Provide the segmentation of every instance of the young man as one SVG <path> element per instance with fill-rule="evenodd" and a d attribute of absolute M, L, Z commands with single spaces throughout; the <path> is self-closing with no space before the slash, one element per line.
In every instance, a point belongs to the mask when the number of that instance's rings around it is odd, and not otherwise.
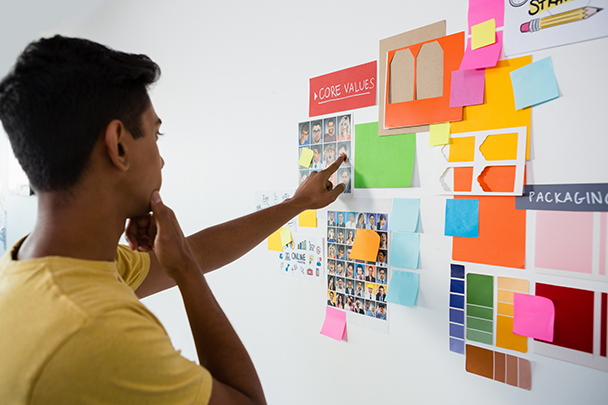
<path fill-rule="evenodd" d="M 345 187 L 327 182 L 345 157 L 341 157 L 325 171 L 312 173 L 291 198 L 283 203 L 185 237 L 173 212 L 162 203 L 159 193 L 163 163 L 156 144 L 160 123 L 146 89 L 159 78 L 160 68 L 146 56 L 117 52 L 90 41 L 57 36 L 32 43 L 24 50 L 10 74 L 0 84 L 0 118 L 16 155 L 38 196 L 38 217 L 33 231 L 0 259 L 0 389 L 3 403 L 211 403 L 265 403 L 265 397 L 254 367 L 242 343 L 210 291 L 204 275 L 239 258 L 304 209 L 319 209 L 334 201 Z M 173 347 L 162 325 L 137 299 L 177 285 L 181 291 L 198 353 L 200 366 L 182 357 Z M 126 235 L 132 250 L 117 245 L 127 221 Z"/>

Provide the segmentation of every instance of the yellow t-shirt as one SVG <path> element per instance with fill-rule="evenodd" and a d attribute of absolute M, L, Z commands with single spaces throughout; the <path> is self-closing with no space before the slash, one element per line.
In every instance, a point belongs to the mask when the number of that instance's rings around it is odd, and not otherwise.
<path fill-rule="evenodd" d="M 174 349 L 166 332 L 158 320 L 137 298 L 134 291 L 145 278 L 149 269 L 149 256 L 119 245 L 115 262 L 90 261 L 61 257 L 50 257 L 20 261 L 12 260 L 12 254 L 19 246 L 21 241 L 0 259 L 0 402 L 8 404 L 177 404 L 207 403 L 211 394 L 212 378 L 207 370 L 184 358 Z"/>

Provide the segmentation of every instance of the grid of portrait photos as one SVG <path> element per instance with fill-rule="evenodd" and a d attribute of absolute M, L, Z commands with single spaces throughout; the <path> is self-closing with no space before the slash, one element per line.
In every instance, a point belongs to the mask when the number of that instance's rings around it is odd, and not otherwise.
<path fill-rule="evenodd" d="M 327 211 L 327 305 L 340 309 L 383 320 L 387 320 L 387 310 L 386 295 L 389 282 L 388 251 L 388 214 L 382 213 L 338 211 Z M 372 262 L 350 259 L 350 254 L 357 232 L 361 229 L 374 229 L 380 236 L 380 245 L 377 255 L 376 262 Z"/>
<path fill-rule="evenodd" d="M 301 157 L 303 149 L 308 149 L 312 150 L 313 154 L 312 162 L 309 168 L 298 165 L 299 171 L 299 185 L 306 179 L 311 171 L 320 171 L 333 163 L 341 153 L 345 153 L 348 157 L 348 161 L 344 162 L 338 170 L 329 180 L 335 185 L 342 181 L 346 186 L 344 193 L 351 193 L 352 185 L 352 167 L 351 163 L 352 153 L 352 142 L 351 140 L 354 136 L 353 131 L 352 114 L 346 114 L 336 116 L 308 121 L 299 123 L 298 128 L 298 143 L 299 151 L 298 158 Z"/>

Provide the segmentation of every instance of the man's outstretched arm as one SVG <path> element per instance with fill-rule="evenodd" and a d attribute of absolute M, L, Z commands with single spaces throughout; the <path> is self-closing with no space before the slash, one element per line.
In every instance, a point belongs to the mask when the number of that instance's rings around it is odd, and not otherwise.
<path fill-rule="evenodd" d="M 304 210 L 322 208 L 333 202 L 344 191 L 345 185 L 341 184 L 334 186 L 328 179 L 339 167 L 347 155 L 341 155 L 331 166 L 319 172 L 312 172 L 308 178 L 296 191 L 293 197 L 279 204 L 224 223 L 207 228 L 188 237 L 188 242 L 203 273 L 215 270 L 241 257 L 290 220 Z M 175 282 L 165 274 L 149 244 L 156 232 L 153 221 L 148 217 L 130 220 L 126 235 L 131 248 L 150 252 L 151 264 L 148 277 L 137 290 L 137 294 L 141 298 L 174 286 Z"/>

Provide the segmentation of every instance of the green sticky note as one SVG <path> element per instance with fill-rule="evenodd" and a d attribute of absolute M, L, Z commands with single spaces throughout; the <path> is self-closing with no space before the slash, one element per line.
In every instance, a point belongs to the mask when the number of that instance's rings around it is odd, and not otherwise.
<path fill-rule="evenodd" d="M 307 148 L 302 148 L 299 163 L 299 165 L 307 168 L 310 167 L 312 161 L 313 155 L 314 155 L 312 150 Z"/>
<path fill-rule="evenodd" d="M 467 291 L 466 295 L 468 304 L 471 304 L 489 307 L 493 307 L 493 278 L 492 276 L 469 273 L 466 279 L 466 285 Z"/>
<path fill-rule="evenodd" d="M 471 50 L 473 50 L 489 45 L 496 43 L 496 27 L 494 18 L 486 21 L 471 27 Z"/>
<path fill-rule="evenodd" d="M 429 146 L 445 145 L 449 143 L 450 127 L 450 122 L 445 122 L 447 123 L 431 124 L 430 127 Z"/>
<path fill-rule="evenodd" d="M 355 167 L 354 182 L 355 188 L 390 188 L 407 187 L 411 185 L 416 145 L 416 133 L 387 136 L 378 136 L 378 122 L 355 125 Z"/>

